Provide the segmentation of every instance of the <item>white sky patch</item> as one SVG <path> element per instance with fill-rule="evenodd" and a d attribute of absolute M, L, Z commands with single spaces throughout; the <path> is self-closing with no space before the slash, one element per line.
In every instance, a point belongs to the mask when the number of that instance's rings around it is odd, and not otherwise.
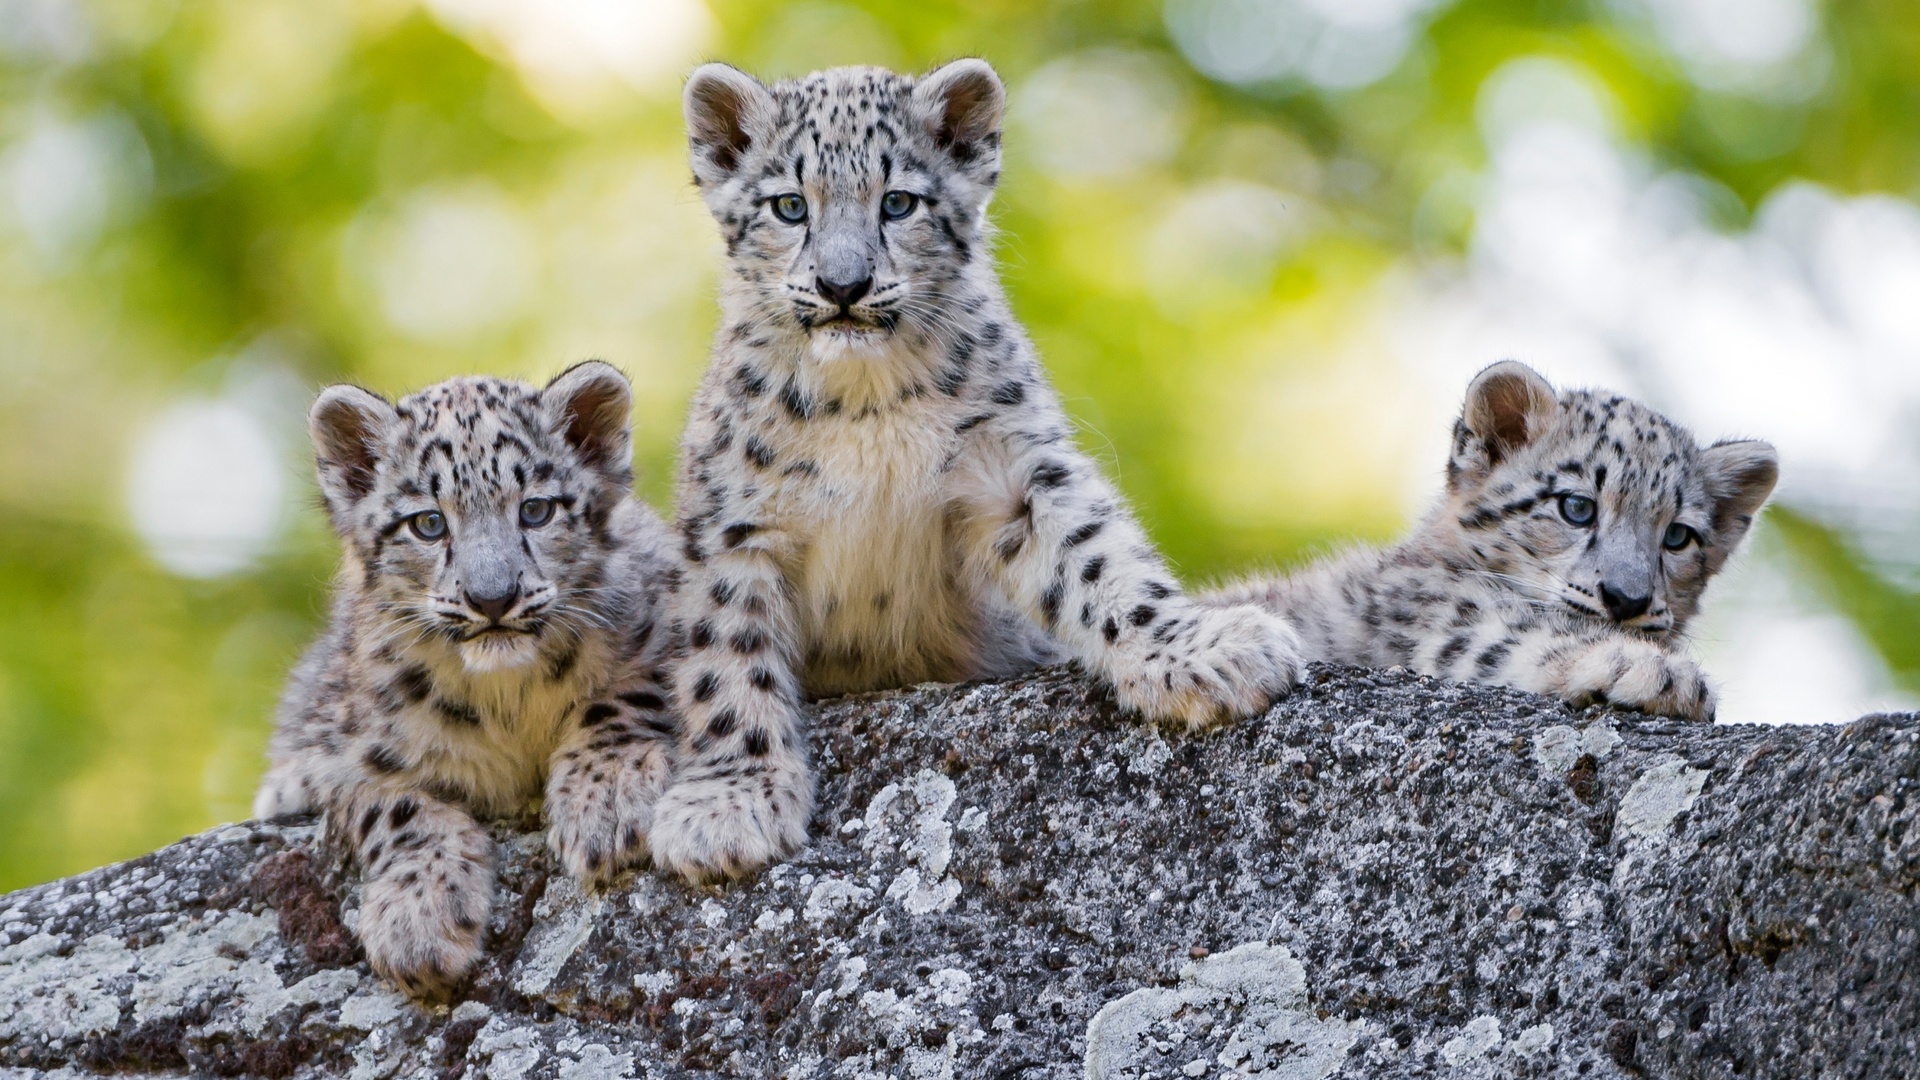
<path fill-rule="evenodd" d="M 1771 98 L 1801 98 L 1820 87 L 1829 63 L 1821 41 L 1819 15 L 1812 0 L 1619 0 L 1620 7 L 1649 21 L 1659 42 L 1682 63 L 1690 78 L 1705 88 Z"/>
<path fill-rule="evenodd" d="M 211 578 L 232 574 L 251 567 L 270 548 L 283 523 L 286 485 L 280 453 L 262 418 L 232 400 L 189 397 L 174 402 L 151 421 L 134 442 L 129 471 L 128 506 L 134 527 L 155 559 L 172 572 L 186 577 Z"/>
<path fill-rule="evenodd" d="M 716 30 L 713 16 L 702 0 L 541 0 L 535 4 L 514 0 L 427 0 L 427 6 L 441 23 L 486 49 L 503 54 L 514 66 L 531 92 L 557 114 L 570 119 L 586 119 L 617 104 L 623 94 L 674 89 L 687 68 L 698 62 Z"/>
<path fill-rule="evenodd" d="M 367 252 L 383 315 L 396 329 L 420 341 L 454 341 L 511 323 L 524 312 L 538 287 L 541 245 L 519 209 L 491 185 L 476 184 L 454 189 L 434 189 L 414 194 L 390 219 L 380 224 Z"/>
<path fill-rule="evenodd" d="M 0 56 L 12 60 L 37 61 L 41 60 L 64 64 L 76 63 L 88 57 L 92 50 L 94 34 L 85 11 L 77 0 L 0 0 Z"/>
<path fill-rule="evenodd" d="M 1118 177 L 1171 158 L 1185 134 L 1185 103 L 1179 83 L 1160 56 L 1147 52 L 1100 49 L 1074 54 L 1049 63 L 1032 74 L 1012 96 L 1011 122 L 1022 130 L 1016 145 L 1035 157 L 1043 169 L 1059 178 Z"/>
<path fill-rule="evenodd" d="M 22 135 L 0 152 L 0 194 L 15 226 L 43 265 L 63 266 L 90 246 L 115 218 L 143 204 L 152 189 L 152 165 L 147 146 L 131 122 L 118 112 L 105 111 L 83 118 L 68 118 L 49 106 L 34 109 Z"/>
<path fill-rule="evenodd" d="M 1300 79 L 1326 90 L 1344 90 L 1370 85 L 1398 68 L 1431 11 L 1446 4 L 1429 0 L 1167 0 L 1164 19 L 1170 36 L 1194 68 L 1216 81 L 1245 85 Z"/>
<path fill-rule="evenodd" d="M 1147 237 L 1141 256 L 1143 274 L 1158 306 L 1170 318 L 1185 320 L 1203 317 L 1212 303 L 1258 297 L 1268 290 L 1274 269 L 1285 252 L 1309 233 L 1318 218 L 1317 207 L 1301 197 L 1255 183 L 1229 179 L 1212 181 L 1191 189 L 1174 201 Z"/>

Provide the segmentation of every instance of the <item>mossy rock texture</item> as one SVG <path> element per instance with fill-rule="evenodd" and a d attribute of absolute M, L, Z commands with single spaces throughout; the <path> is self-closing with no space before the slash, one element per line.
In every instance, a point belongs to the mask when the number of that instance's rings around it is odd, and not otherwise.
<path fill-rule="evenodd" d="M 809 847 L 784 865 L 727 887 L 696 888 L 647 872 L 590 895 L 554 869 L 539 834 L 497 827 L 500 876 L 486 962 L 456 1000 L 427 1007 L 407 1001 L 369 975 L 351 936 L 358 891 L 325 857 L 311 821 L 226 825 L 131 862 L 0 897 L 0 1079 L 48 1072 L 282 1076 L 959 1078 L 1872 1077 L 1910 1076 L 1920 1060 L 1920 797 L 1920 716 L 1873 716 L 1844 727 L 1697 726 L 1390 672 L 1313 667 L 1298 691 L 1261 717 L 1200 735 L 1153 729 L 1121 715 L 1106 692 L 1066 669 L 1005 683 L 933 686 L 822 703 L 813 714 L 821 797 Z"/>

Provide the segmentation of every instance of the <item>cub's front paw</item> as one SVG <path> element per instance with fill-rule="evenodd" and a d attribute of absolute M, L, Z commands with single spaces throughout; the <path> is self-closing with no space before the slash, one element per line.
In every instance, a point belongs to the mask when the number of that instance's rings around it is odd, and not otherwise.
<path fill-rule="evenodd" d="M 655 862 L 696 883 L 739 877 L 798 850 L 804 844 L 813 802 L 813 780 L 805 765 L 790 767 L 735 763 L 696 771 L 675 783 L 656 805 L 652 845 Z"/>
<path fill-rule="evenodd" d="M 671 761 L 664 742 L 648 740 L 621 742 L 617 745 L 564 751 L 556 759 L 546 788 L 545 811 L 548 822 L 547 845 L 568 873 L 585 884 L 604 884 L 628 868 L 646 864 L 656 805 L 670 780 Z"/>
<path fill-rule="evenodd" d="M 1140 627 L 1144 638 L 1110 664 L 1120 703 L 1153 719 L 1173 719 L 1195 729 L 1259 713 L 1294 686 L 1302 663 L 1300 641 L 1291 626 L 1281 617 L 1251 605 L 1220 608 L 1190 606 L 1183 614 L 1169 615 Z"/>
<path fill-rule="evenodd" d="M 1694 660 L 1667 651 L 1651 643 L 1635 639 L 1602 641 L 1575 658 L 1569 670 L 1565 697 L 1576 705 L 1604 702 L 1648 713 L 1711 723 L 1716 715 L 1717 695 Z"/>
<path fill-rule="evenodd" d="M 371 968 L 412 997 L 431 1000 L 442 999 L 465 978 L 482 956 L 483 938 L 491 902 L 492 876 L 489 866 L 457 857 L 432 861 L 420 870 L 385 875 L 366 882 L 357 930 Z"/>

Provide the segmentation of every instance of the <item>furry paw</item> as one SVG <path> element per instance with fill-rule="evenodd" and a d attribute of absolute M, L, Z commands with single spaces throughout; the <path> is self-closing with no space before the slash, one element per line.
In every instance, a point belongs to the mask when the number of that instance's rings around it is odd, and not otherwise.
<path fill-rule="evenodd" d="M 371 968 L 413 998 L 442 999 L 465 978 L 482 956 L 484 935 L 492 898 L 493 876 L 484 850 L 459 850 L 487 844 L 484 835 L 450 838 L 445 850 L 417 852 L 421 857 L 366 881 L 357 930 Z"/>
<path fill-rule="evenodd" d="M 628 868 L 644 866 L 649 857 L 648 838 L 653 826 L 655 806 L 670 782 L 670 760 L 665 742 L 649 739 L 625 742 L 609 737 L 610 745 L 593 745 L 565 751 L 556 757 L 546 788 L 547 846 L 570 875 L 588 885 L 604 884 Z"/>
<path fill-rule="evenodd" d="M 1283 618 L 1254 606 L 1216 608 L 1193 606 L 1183 616 L 1153 627 L 1150 637 L 1109 665 L 1121 705 L 1153 719 L 1173 719 L 1195 729 L 1261 712 L 1293 687 L 1302 665 L 1302 647 L 1294 630 Z"/>
<path fill-rule="evenodd" d="M 695 883 L 739 877 L 796 851 L 804 844 L 813 802 L 813 778 L 803 763 L 787 766 L 736 763 L 698 771 L 675 783 L 656 806 L 652 844 L 655 862 Z"/>
<path fill-rule="evenodd" d="M 1650 642 L 1634 639 L 1601 641 L 1573 659 L 1567 675 L 1564 696 L 1575 705 L 1603 702 L 1648 713 L 1712 723 L 1716 715 L 1717 695 L 1694 660 L 1666 651 Z"/>
<path fill-rule="evenodd" d="M 252 803 L 252 817 L 263 821 L 314 810 L 316 806 L 308 781 L 301 772 L 289 764 L 279 763 L 270 768 L 261 781 Z"/>

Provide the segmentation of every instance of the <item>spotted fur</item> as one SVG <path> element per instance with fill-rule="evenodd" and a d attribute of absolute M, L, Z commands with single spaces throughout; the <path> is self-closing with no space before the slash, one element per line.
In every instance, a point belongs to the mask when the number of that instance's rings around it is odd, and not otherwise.
<path fill-rule="evenodd" d="M 393 404 L 356 386 L 334 386 L 319 396 L 310 418 L 325 503 L 345 550 L 328 629 L 297 667 L 286 691 L 254 811 L 259 818 L 323 810 L 329 842 L 357 862 L 366 880 L 358 931 L 373 968 L 413 993 L 431 997 L 458 981 L 478 958 L 493 887 L 490 840 L 477 819 L 520 814 L 544 793 L 549 844 L 569 873 L 596 882 L 646 858 L 653 802 L 666 786 L 675 731 L 660 665 L 674 648 L 663 622 L 664 598 L 680 574 L 671 534 L 655 514 L 631 496 L 628 383 L 605 363 L 575 366 L 544 389 L 482 377 L 449 380 Z"/>
<path fill-rule="evenodd" d="M 1711 721 L 1716 693 L 1684 648 L 1684 628 L 1699 609 L 1703 590 L 1743 539 L 1778 478 L 1775 451 L 1763 441 L 1723 441 L 1702 449 L 1687 431 L 1641 404 L 1615 395 L 1577 389 L 1559 393 L 1529 367 L 1506 361 L 1477 376 L 1455 429 L 1445 496 L 1411 537 L 1389 550 L 1351 552 L 1285 579 L 1248 581 L 1211 597 L 1222 603 L 1258 602 L 1290 614 L 1313 659 L 1376 666 L 1401 666 L 1466 682 L 1510 685 L 1583 703 L 1602 701 L 1661 714 Z"/>
<path fill-rule="evenodd" d="M 1190 601 L 1099 468 L 1072 443 L 1069 423 L 996 279 L 985 210 L 1000 170 L 1001 82 L 984 62 L 963 59 L 920 79 L 871 68 L 837 68 L 769 87 L 723 64 L 701 68 L 685 91 L 694 176 L 726 242 L 722 325 L 683 440 L 678 515 L 690 577 L 676 609 L 690 648 L 675 689 L 685 725 L 683 770 L 659 805 L 654 851 L 660 862 L 696 879 L 741 873 L 791 851 L 804 841 L 813 793 L 799 711 L 804 698 L 920 682 L 1000 676 L 1071 657 L 1110 680 L 1127 708 L 1197 726 L 1258 711 L 1294 682 L 1296 645 L 1284 621 L 1253 607 L 1218 611 Z"/>

